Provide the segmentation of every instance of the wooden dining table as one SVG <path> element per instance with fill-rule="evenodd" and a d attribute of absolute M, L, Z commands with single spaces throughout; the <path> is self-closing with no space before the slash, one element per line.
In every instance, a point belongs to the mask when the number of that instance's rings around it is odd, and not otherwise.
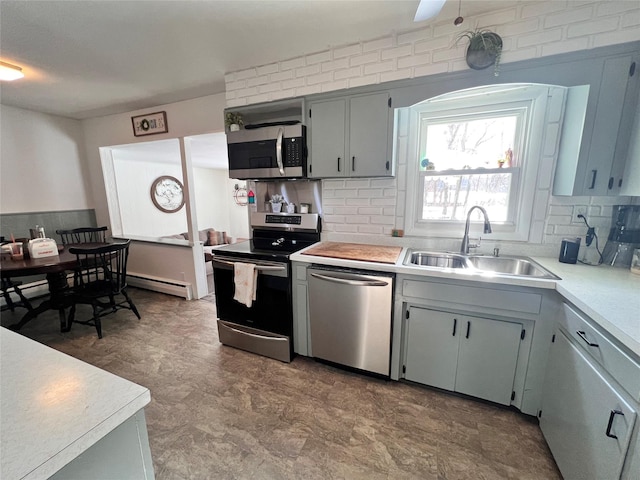
<path fill-rule="evenodd" d="M 10 278 L 45 274 L 48 286 L 49 296 L 36 307 L 27 311 L 20 321 L 8 327 L 13 330 L 18 330 L 40 314 L 48 310 L 57 310 L 59 315 L 61 331 L 67 331 L 68 327 L 66 319 L 65 309 L 71 306 L 70 291 L 67 279 L 67 271 L 73 270 L 77 264 L 76 255 L 69 253 L 68 249 L 75 246 L 90 247 L 96 247 L 106 245 L 103 243 L 85 243 L 76 245 L 58 245 L 59 255 L 41 258 L 31 258 L 26 255 L 23 259 L 17 260 L 13 259 L 9 253 L 2 253 L 0 260 L 0 274 L 2 278 Z"/>

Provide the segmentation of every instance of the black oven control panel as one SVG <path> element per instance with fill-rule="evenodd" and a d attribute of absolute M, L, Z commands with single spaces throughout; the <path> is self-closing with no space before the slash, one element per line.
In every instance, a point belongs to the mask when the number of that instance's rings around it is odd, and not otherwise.
<path fill-rule="evenodd" d="M 271 215 L 267 214 L 265 218 L 265 224 L 286 224 L 301 225 L 302 221 L 302 217 L 299 215 Z"/>

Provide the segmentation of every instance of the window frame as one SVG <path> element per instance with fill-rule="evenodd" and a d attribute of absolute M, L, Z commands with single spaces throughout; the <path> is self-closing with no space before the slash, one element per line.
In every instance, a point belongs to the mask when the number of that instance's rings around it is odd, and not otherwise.
<path fill-rule="evenodd" d="M 526 108 L 522 125 L 518 126 L 520 133 L 513 153 L 519 156 L 515 163 L 518 169 L 516 178 L 512 179 L 512 185 L 517 185 L 517 190 L 511 189 L 509 199 L 509 209 L 512 213 L 506 222 L 492 222 L 492 240 L 528 241 L 533 214 L 537 184 L 546 134 L 545 128 L 548 121 L 548 110 L 555 107 L 547 101 L 552 97 L 551 89 L 567 90 L 563 87 L 533 84 L 504 84 L 487 87 L 479 87 L 443 95 L 425 101 L 408 108 L 407 124 L 408 128 L 406 162 L 406 190 L 404 228 L 408 236 L 458 238 L 464 227 L 464 220 L 422 220 L 421 198 L 424 193 L 421 181 L 425 176 L 421 175 L 419 164 L 421 149 L 421 117 L 428 116 L 435 118 L 452 118 L 462 112 L 478 115 L 482 112 L 497 112 L 517 108 Z M 453 174 L 454 170 L 436 172 L 432 174 Z M 561 109 L 564 109 L 564 95 Z M 483 174 L 492 171 L 488 168 Z"/>

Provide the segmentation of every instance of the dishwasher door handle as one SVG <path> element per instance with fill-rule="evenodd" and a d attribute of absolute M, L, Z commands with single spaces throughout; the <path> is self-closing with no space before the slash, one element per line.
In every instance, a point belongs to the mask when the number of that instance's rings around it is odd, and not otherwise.
<path fill-rule="evenodd" d="M 313 277 L 335 283 L 344 284 L 359 286 L 386 286 L 390 283 L 386 282 L 377 280 L 362 280 L 343 278 L 334 277 L 315 273 L 309 273 Z"/>

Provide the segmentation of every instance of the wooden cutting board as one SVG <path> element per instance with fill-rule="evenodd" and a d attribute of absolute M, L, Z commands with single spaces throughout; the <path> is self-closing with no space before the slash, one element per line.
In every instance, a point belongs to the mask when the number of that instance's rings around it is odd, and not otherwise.
<path fill-rule="evenodd" d="M 303 254 L 308 255 L 373 262 L 395 264 L 402 250 L 402 247 L 373 245 L 351 243 L 335 242 L 322 242 L 322 243 L 307 250 Z"/>

